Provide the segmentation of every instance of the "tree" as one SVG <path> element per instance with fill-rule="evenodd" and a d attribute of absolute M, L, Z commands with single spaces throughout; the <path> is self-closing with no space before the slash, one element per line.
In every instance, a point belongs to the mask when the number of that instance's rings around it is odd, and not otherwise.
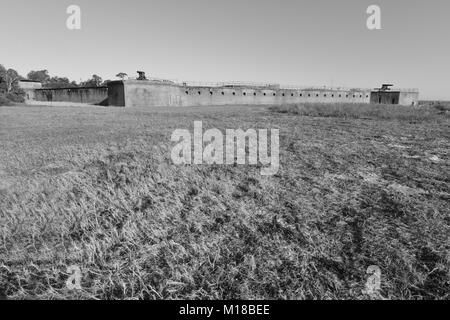
<path fill-rule="evenodd" d="M 103 81 L 101 77 L 97 75 L 94 74 L 92 77 L 93 82 L 95 85 L 96 86 L 100 86 Z"/>
<path fill-rule="evenodd" d="M 6 91 L 6 82 L 5 78 L 6 72 L 7 71 L 5 67 L 1 64 L 0 65 L 0 94 L 2 91 Z"/>
<path fill-rule="evenodd" d="M 18 80 L 22 79 L 22 78 L 18 73 L 16 70 L 9 68 L 11 69 L 7 69 L 2 65 L 0 65 L 0 81 L 4 90 L 8 93 L 19 90 L 18 84 Z"/>
<path fill-rule="evenodd" d="M 116 77 L 121 78 L 119 79 L 124 80 L 125 77 L 127 77 L 129 76 L 125 73 L 121 72 L 117 74 Z"/>
<path fill-rule="evenodd" d="M 70 82 L 70 80 L 68 78 L 64 77 L 58 77 L 56 76 L 51 78 L 43 85 L 48 88 L 67 88 L 76 87 L 78 86 L 75 81 Z"/>
<path fill-rule="evenodd" d="M 103 82 L 101 77 L 97 75 L 94 74 L 91 79 L 87 80 L 87 81 L 80 83 L 80 86 L 91 87 L 97 87 L 101 85 L 102 83 Z"/>
<path fill-rule="evenodd" d="M 38 71 L 30 71 L 27 76 L 28 79 L 31 80 L 35 81 L 40 82 L 43 84 L 47 83 L 50 79 L 50 77 L 48 73 L 48 70 L 40 70 Z"/>
<path fill-rule="evenodd" d="M 15 102 L 19 102 L 20 103 L 24 101 L 24 91 L 19 87 L 18 83 L 20 79 L 23 79 L 16 70 L 12 69 L 7 69 L 2 65 L 0 63 L 0 105 L 8 105 Z"/>

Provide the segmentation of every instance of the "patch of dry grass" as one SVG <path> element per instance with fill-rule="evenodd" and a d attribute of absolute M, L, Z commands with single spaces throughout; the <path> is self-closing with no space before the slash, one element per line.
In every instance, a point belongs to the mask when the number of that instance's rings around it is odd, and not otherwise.
<path fill-rule="evenodd" d="M 295 112 L 281 113 L 266 108 L 241 107 L 168 109 L 156 108 L 138 109 L 14 107 L 0 109 L 0 288 L 12 299 L 36 298 L 135 299 L 369 299 L 362 291 L 368 277 L 367 266 L 378 265 L 382 272 L 381 297 L 391 299 L 449 299 L 450 231 L 449 203 L 450 197 L 449 157 L 450 137 L 448 118 L 416 121 L 376 120 L 357 117 L 307 117 Z M 280 172 L 272 177 L 261 177 L 259 168 L 251 166 L 174 166 L 170 160 L 170 135 L 175 128 L 192 129 L 195 120 L 202 120 L 205 128 L 280 128 Z M 82 291 L 73 291 L 66 289 L 67 269 L 72 264 L 82 268 Z"/>
<path fill-rule="evenodd" d="M 425 120 L 428 121 L 438 120 L 443 117 L 439 112 L 441 105 L 437 105 L 432 107 L 417 107 L 394 105 L 381 105 L 359 104 L 307 104 L 278 106 L 271 107 L 271 110 L 275 112 L 316 117 L 331 117 L 355 119 L 369 119 L 392 120 L 421 121 Z"/>

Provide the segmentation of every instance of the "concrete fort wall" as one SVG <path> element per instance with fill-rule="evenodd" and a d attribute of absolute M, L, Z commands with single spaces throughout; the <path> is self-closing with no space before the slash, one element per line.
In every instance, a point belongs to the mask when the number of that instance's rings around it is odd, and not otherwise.
<path fill-rule="evenodd" d="M 376 91 L 371 93 L 371 103 L 374 104 L 398 104 L 400 99 L 400 92 L 396 91 L 384 91 L 376 92 Z"/>
<path fill-rule="evenodd" d="M 401 91 L 399 97 L 399 103 L 400 105 L 411 106 L 418 106 L 419 104 L 419 92 L 409 91 Z"/>
<path fill-rule="evenodd" d="M 133 107 L 160 106 L 172 106 L 176 107 L 195 106 L 243 105 L 262 105 L 303 103 L 307 102 L 316 103 L 370 103 L 370 90 L 360 89 L 345 90 L 317 89 L 283 89 L 256 87 L 217 87 L 185 86 L 168 83 L 162 83 L 150 81 L 142 81 L 132 80 L 130 81 L 115 81 L 108 84 L 109 96 L 109 101 L 110 105 Z M 123 97 L 123 99 L 117 97 Z"/>
<path fill-rule="evenodd" d="M 147 81 L 124 81 L 123 84 L 124 100 L 124 104 L 119 104 L 119 106 L 135 107 L 158 106 L 187 106 L 189 105 L 182 95 L 181 87 L 173 84 L 165 84 Z M 110 96 L 117 93 L 111 90 Z M 108 87 L 112 90 L 115 89 L 110 86 Z"/>
<path fill-rule="evenodd" d="M 18 84 L 20 89 L 22 89 L 24 91 L 25 95 L 25 100 L 27 101 L 34 100 L 35 98 L 35 91 L 36 89 L 40 89 L 42 88 L 42 84 L 39 82 L 27 80 L 19 80 Z"/>
<path fill-rule="evenodd" d="M 96 104 L 104 104 L 108 98 L 108 87 L 76 87 L 74 88 L 58 88 L 38 89 L 34 90 L 34 95 L 33 100 L 37 101 L 48 102 L 69 102 L 73 103 Z"/>
<path fill-rule="evenodd" d="M 319 90 L 272 89 L 252 88 L 220 88 L 186 87 L 182 93 L 182 99 L 188 106 L 197 105 L 261 105 L 307 103 L 307 102 L 316 103 L 334 103 L 338 102 L 347 103 L 369 103 L 370 99 L 370 92 L 361 90 L 342 91 L 338 90 L 327 90 L 323 89 Z"/>
<path fill-rule="evenodd" d="M 397 104 L 407 106 L 418 106 L 419 100 L 419 91 L 412 91 L 405 90 L 401 91 L 375 91 L 371 93 L 371 104 Z"/>
<path fill-rule="evenodd" d="M 111 106 L 125 106 L 125 98 L 124 85 L 123 81 L 114 81 L 108 83 L 108 105 Z"/>
<path fill-rule="evenodd" d="M 328 88 L 320 89 L 315 88 L 295 89 L 282 88 L 278 85 L 263 85 L 259 86 L 243 85 L 204 86 L 182 85 L 167 81 L 126 80 L 128 81 L 110 81 L 107 87 L 42 88 L 31 87 L 24 89 L 27 101 L 31 102 L 50 103 L 64 102 L 78 104 L 93 104 L 100 105 L 136 107 L 167 106 L 172 107 L 205 106 L 238 105 L 272 105 L 306 103 L 351 103 L 398 104 L 408 106 L 417 106 L 419 102 L 419 91 L 412 89 L 400 89 L 389 91 L 374 91 L 367 89 L 332 89 Z"/>

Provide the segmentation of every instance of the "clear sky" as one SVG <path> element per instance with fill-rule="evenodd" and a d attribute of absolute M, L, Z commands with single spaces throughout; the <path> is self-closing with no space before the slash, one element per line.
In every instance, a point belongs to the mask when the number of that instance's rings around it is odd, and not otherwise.
<path fill-rule="evenodd" d="M 48 69 L 51 75 L 65 76 L 72 80 L 85 80 L 95 73 L 106 79 L 113 79 L 119 71 L 134 76 L 136 70 L 145 70 L 149 76 L 190 81 L 246 81 L 273 82 L 285 84 L 377 87 L 382 83 L 394 83 L 397 87 L 420 88 L 422 99 L 450 99 L 450 0 L 287 0 L 119 0 L 0 0 L 0 64 L 17 69 L 24 76 L 31 70 Z M 366 26 L 366 8 L 372 4 L 380 5 L 382 15 L 382 30 L 369 31 Z M 82 30 L 71 30 L 66 28 L 67 8 L 71 4 L 80 5 L 82 12 Z"/>

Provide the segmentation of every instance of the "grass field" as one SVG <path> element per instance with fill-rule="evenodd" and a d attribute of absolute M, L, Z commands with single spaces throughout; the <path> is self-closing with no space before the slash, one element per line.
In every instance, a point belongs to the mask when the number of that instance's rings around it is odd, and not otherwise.
<path fill-rule="evenodd" d="M 173 109 L 152 108 L 140 109 L 90 107 L 0 107 L 0 290 L 11 299 L 68 299 L 383 299 L 450 299 L 450 121 L 448 113 L 431 108 L 417 109 L 367 106 L 323 105 L 316 108 L 307 105 L 294 107 L 221 107 Z M 264 177 L 257 166 L 174 166 L 170 158 L 170 135 L 175 128 L 192 129 L 196 120 L 202 120 L 204 128 L 232 129 L 267 128 L 280 129 L 280 171 L 274 176 Z M 366 269 L 375 264 L 382 270 L 380 295 L 370 296 L 363 293 L 368 276 Z M 81 291 L 66 288 L 67 266 L 78 265 L 82 270 Z"/>

